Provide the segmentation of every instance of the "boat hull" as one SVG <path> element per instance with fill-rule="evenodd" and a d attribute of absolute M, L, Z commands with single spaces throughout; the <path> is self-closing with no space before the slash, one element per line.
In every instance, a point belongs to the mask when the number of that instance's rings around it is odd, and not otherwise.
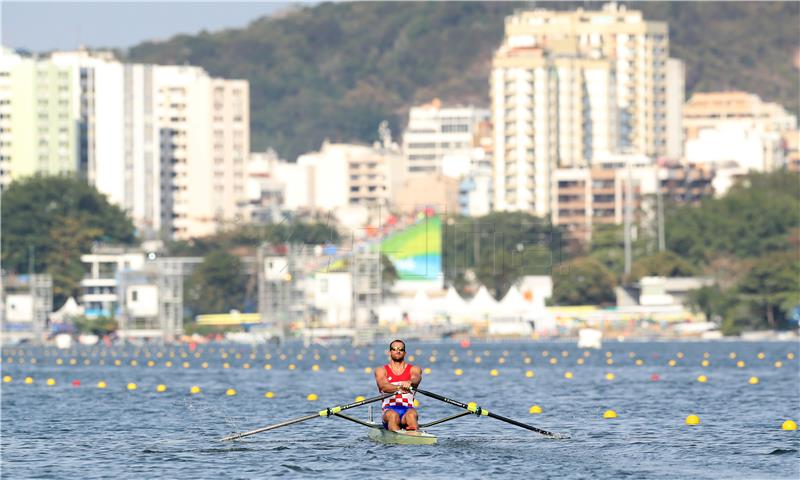
<path fill-rule="evenodd" d="M 404 430 L 396 431 L 392 431 L 382 428 L 371 428 L 368 434 L 369 438 L 377 442 L 388 444 L 421 445 L 431 445 L 437 443 L 437 436 L 421 431 L 408 431 Z"/>

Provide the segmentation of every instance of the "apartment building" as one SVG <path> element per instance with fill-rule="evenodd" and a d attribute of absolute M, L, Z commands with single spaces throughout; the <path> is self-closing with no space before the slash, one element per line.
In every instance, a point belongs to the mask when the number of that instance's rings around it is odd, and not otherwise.
<path fill-rule="evenodd" d="M 555 11 L 539 9 L 521 12 L 506 19 L 504 44 L 509 48 L 538 48 L 555 57 L 601 59 L 611 63 L 615 72 L 615 88 L 619 122 L 619 143 L 621 148 L 654 157 L 665 156 L 667 144 L 667 64 L 669 56 L 669 37 L 667 23 L 644 20 L 641 12 L 610 2 L 600 10 Z"/>
<path fill-rule="evenodd" d="M 245 184 L 246 164 L 250 147 L 249 116 L 249 85 L 247 81 L 212 78 L 201 68 L 186 66 L 160 66 L 155 69 L 153 78 L 156 88 L 157 121 L 159 125 L 161 160 L 161 197 L 162 227 L 170 237 L 182 239 L 213 234 L 217 229 L 241 220 L 239 205 L 246 200 Z"/>
<path fill-rule="evenodd" d="M 5 187 L 13 180 L 36 174 L 58 175 L 63 174 L 76 174 L 78 167 L 77 105 L 75 101 L 76 83 L 69 69 L 60 67 L 45 59 L 20 56 L 4 48 L 0 53 L 0 184 Z"/>
<path fill-rule="evenodd" d="M 408 173 L 425 172 L 442 172 L 450 176 L 458 177 L 470 169 L 473 151 L 476 146 L 481 124 L 487 122 L 490 116 L 489 110 L 473 107 L 442 107 L 441 101 L 435 99 L 429 104 L 410 108 L 409 121 L 403 136 L 402 149 Z"/>

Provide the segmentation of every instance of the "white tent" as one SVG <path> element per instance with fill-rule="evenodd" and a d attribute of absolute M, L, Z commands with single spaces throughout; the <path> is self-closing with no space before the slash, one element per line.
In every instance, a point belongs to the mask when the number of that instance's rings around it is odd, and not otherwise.
<path fill-rule="evenodd" d="M 468 306 L 471 315 L 480 317 L 482 319 L 496 311 L 498 303 L 488 292 L 485 286 L 481 286 L 475 296 L 469 301 Z"/>
<path fill-rule="evenodd" d="M 509 290 L 501 301 L 499 310 L 502 315 L 507 316 L 527 316 L 533 309 L 533 304 L 525 300 L 517 287 L 512 285 Z"/>
<path fill-rule="evenodd" d="M 425 323 L 433 320 L 434 314 L 434 306 L 424 290 L 418 289 L 410 306 L 408 312 L 411 323 Z"/>
<path fill-rule="evenodd" d="M 85 309 L 77 303 L 73 297 L 69 297 L 62 307 L 56 311 L 50 314 L 50 319 L 51 323 L 63 323 L 68 319 L 78 316 L 83 315 Z"/>
<path fill-rule="evenodd" d="M 463 318 L 468 313 L 468 305 L 458 293 L 454 287 L 450 286 L 440 304 L 440 311 L 451 319 L 451 321 Z"/>

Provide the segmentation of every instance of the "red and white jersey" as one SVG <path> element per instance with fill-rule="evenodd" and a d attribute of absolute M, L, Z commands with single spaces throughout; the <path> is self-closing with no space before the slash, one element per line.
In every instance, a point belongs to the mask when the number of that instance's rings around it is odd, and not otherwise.
<path fill-rule="evenodd" d="M 394 395 L 383 400 L 382 409 L 386 409 L 390 406 L 414 407 L 414 393 L 403 391 L 397 393 Z M 405 368 L 401 374 L 395 374 L 388 364 L 383 367 L 386 371 L 388 381 L 394 385 L 399 385 L 403 382 L 407 382 L 411 381 L 411 371 L 412 365 L 407 364 Z"/>

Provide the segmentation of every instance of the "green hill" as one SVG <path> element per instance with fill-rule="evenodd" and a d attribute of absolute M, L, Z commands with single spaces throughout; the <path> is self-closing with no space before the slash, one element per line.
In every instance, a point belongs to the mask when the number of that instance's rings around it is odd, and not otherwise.
<path fill-rule="evenodd" d="M 488 105 L 488 77 L 492 54 L 502 40 L 504 18 L 516 9 L 533 8 L 532 3 L 326 3 L 256 20 L 243 29 L 178 36 L 164 42 L 146 42 L 127 51 L 127 61 L 201 65 L 213 75 L 250 80 L 251 91 L 252 150 L 274 147 L 284 158 L 294 159 L 297 155 L 318 148 L 323 140 L 371 142 L 377 138 L 377 127 L 381 120 L 388 120 L 396 136 L 404 124 L 409 106 L 439 97 L 447 103 Z M 766 100 L 778 101 L 796 113 L 800 108 L 797 67 L 792 63 L 798 51 L 800 2 L 758 2 L 650 2 L 633 4 L 649 19 L 669 22 L 671 37 L 671 55 L 687 62 L 687 93 L 734 88 L 756 93 Z M 587 4 L 534 2 L 537 7 L 567 9 Z"/>

